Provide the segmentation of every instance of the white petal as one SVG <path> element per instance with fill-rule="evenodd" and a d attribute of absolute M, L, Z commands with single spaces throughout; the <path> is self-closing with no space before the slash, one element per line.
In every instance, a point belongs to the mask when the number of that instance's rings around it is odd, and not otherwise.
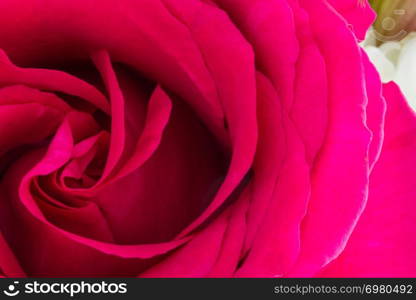
<path fill-rule="evenodd" d="M 402 48 L 402 44 L 400 42 L 394 41 L 390 41 L 381 45 L 379 48 L 386 57 L 388 59 L 395 65 L 397 64 L 400 53 Z"/>
<path fill-rule="evenodd" d="M 382 51 L 378 48 L 374 46 L 366 46 L 365 49 L 370 59 L 375 66 L 378 71 L 379 71 L 381 78 L 383 82 L 388 82 L 392 80 L 395 76 L 395 67 L 392 62 L 388 59 L 386 57 Z"/>
<path fill-rule="evenodd" d="M 398 62 L 396 76 L 394 80 L 398 83 L 406 97 L 411 106 L 416 109 L 416 37 L 407 40 L 403 47 L 399 57 Z"/>

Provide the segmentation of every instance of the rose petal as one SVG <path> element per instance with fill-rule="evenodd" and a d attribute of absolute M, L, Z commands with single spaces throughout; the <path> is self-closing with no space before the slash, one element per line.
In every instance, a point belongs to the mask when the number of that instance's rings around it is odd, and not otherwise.
<path fill-rule="evenodd" d="M 380 78 L 380 76 L 375 68 L 370 62 L 369 58 L 364 51 L 361 51 L 362 55 L 363 66 L 365 71 L 366 90 L 368 99 L 368 103 L 366 109 L 366 114 L 367 118 L 366 123 L 372 133 L 372 139 L 369 151 L 369 160 L 370 172 L 377 161 L 381 153 L 384 137 L 384 120 L 386 109 L 386 104 L 382 94 L 382 88 Z"/>
<path fill-rule="evenodd" d="M 140 277 L 203 277 L 209 272 L 215 263 L 219 253 L 227 226 L 228 218 L 228 214 L 226 214 L 216 220 L 201 232 L 197 233 L 191 241 L 158 264 L 157 264 L 141 274 Z"/>
<path fill-rule="evenodd" d="M 133 153 L 131 160 L 127 160 L 121 172 L 129 172 L 115 180 L 106 182 L 93 201 L 99 202 L 109 221 L 120 243 L 127 244 L 159 242 L 171 239 L 203 211 L 212 200 L 226 173 L 226 164 L 222 150 L 214 138 L 188 105 L 180 99 L 170 98 L 159 86 L 154 92 L 149 103 L 145 127 Z M 168 114 L 171 108 L 172 101 L 172 112 Z"/>
<path fill-rule="evenodd" d="M 302 222 L 301 251 L 295 267 L 291 272 L 289 276 L 308 276 L 312 275 L 333 259 L 342 251 L 362 212 L 367 198 L 369 164 L 368 163 L 368 149 L 371 139 L 371 135 L 365 123 L 365 107 L 367 99 L 363 85 L 363 70 L 359 49 L 354 36 L 341 19 L 322 1 L 312 3 L 307 0 L 300 2 L 309 14 L 312 28 L 325 59 L 329 81 L 329 121 L 327 135 L 319 158 L 314 167 L 312 178 L 312 191 L 307 214 Z M 344 59 L 339 59 L 340 54 Z"/>
<path fill-rule="evenodd" d="M 367 0 L 329 0 L 328 2 L 340 13 L 351 26 L 355 34 L 359 40 L 364 40 L 367 31 L 376 18 L 376 14 L 371 7 Z"/>
<path fill-rule="evenodd" d="M 383 150 L 381 155 L 371 174 L 369 198 L 365 209 L 343 253 L 326 268 L 319 276 L 354 277 L 416 277 L 416 238 L 415 188 L 416 180 L 414 174 L 416 163 L 415 151 L 416 147 L 416 116 L 394 83 L 384 85 L 383 93 L 387 103 L 387 109 Z"/>
<path fill-rule="evenodd" d="M 208 277 L 233 277 L 239 263 L 244 254 L 243 249 L 246 232 L 246 216 L 249 206 L 250 188 L 248 187 L 241 195 L 239 200 L 233 205 L 228 208 L 228 210 L 223 213 L 229 213 L 230 215 L 226 231 L 225 231 L 221 247 L 215 263 L 208 274 L 205 275 Z"/>
<path fill-rule="evenodd" d="M 257 138 L 257 130 L 255 108 L 255 82 L 254 59 L 251 47 L 243 38 L 224 12 L 211 5 L 200 2 L 176 0 L 165 1 L 166 6 L 179 22 L 185 26 L 198 46 L 204 58 L 205 63 L 216 85 L 218 95 L 222 105 L 228 126 L 232 148 L 232 155 L 228 173 L 216 196 L 207 208 L 188 227 L 183 230 L 179 236 L 182 237 L 194 230 L 219 208 L 240 182 L 248 171 L 253 160 Z M 219 30 L 222 34 L 218 35 Z"/>
<path fill-rule="evenodd" d="M 293 88 L 295 76 L 295 64 L 298 56 L 299 48 L 298 42 L 296 38 L 295 23 L 292 9 L 287 0 L 244 0 L 240 1 L 226 0 L 213 0 L 227 12 L 253 47 L 256 57 L 256 62 L 260 71 L 270 78 L 281 99 L 283 106 L 289 109 L 293 101 Z M 278 26 L 275 24 L 278 20 Z"/>
<path fill-rule="evenodd" d="M 259 146 L 265 149 L 260 148 L 258 154 L 268 154 L 268 156 L 258 158 L 257 163 L 265 159 L 264 164 L 272 159 L 275 163 L 269 167 L 277 168 L 271 171 L 266 169 L 254 169 L 255 176 L 269 175 L 266 181 L 253 181 L 252 201 L 249 216 L 257 213 L 264 214 L 246 258 L 236 275 L 242 277 L 272 277 L 281 276 L 286 273 L 295 261 L 299 252 L 300 224 L 305 214 L 310 192 L 309 174 L 310 170 L 305 158 L 304 146 L 300 138 L 286 112 L 280 108 L 278 98 L 270 82 L 264 76 L 258 76 L 259 100 L 259 111 L 261 115 L 260 126 L 262 142 Z M 284 127 L 284 131 L 278 130 L 280 126 Z M 270 183 L 272 190 L 266 189 Z M 265 204 L 267 208 L 266 213 L 263 212 Z M 266 167 L 259 164 L 254 167 Z M 281 119 L 275 119 L 279 114 Z M 253 226 L 253 221 L 248 224 Z M 283 159 L 283 164 L 279 161 Z M 252 216 L 249 221 L 253 220 Z"/>
<path fill-rule="evenodd" d="M 120 2 L 116 1 L 102 1 L 98 7 L 95 0 L 71 1 L 66 0 L 57 2 L 48 0 L 42 3 L 36 0 L 27 0 L 24 9 L 13 1 L 6 0 L 1 3 L 0 10 L 1 14 L 0 25 L 3 29 L 0 34 L 0 47 L 11 53 L 14 60 L 21 65 L 40 64 L 44 61 L 59 63 L 64 56 L 66 60 L 85 58 L 91 52 L 101 49 L 107 49 L 114 61 L 122 62 L 142 72 L 147 78 L 151 78 L 169 90 L 174 92 L 191 104 L 215 135 L 226 145 L 229 139 L 223 126 L 224 118 L 214 82 L 199 50 L 188 31 L 164 6 L 160 1 L 149 0 Z M 13 30 L 8 28 L 17 19 L 26 21 L 20 26 L 12 26 Z"/>
<path fill-rule="evenodd" d="M 26 276 L 14 254 L 13 255 L 13 251 L 9 248 L 8 244 L 4 238 L 2 233 L 0 231 L 0 268 L 2 272 L 6 275 L 10 277 L 26 277 Z M 4 199 L 1 200 L 4 201 Z"/>
<path fill-rule="evenodd" d="M 0 49 L 0 64 L 1 68 L 0 75 L 0 85 L 8 85 L 21 84 L 32 87 L 46 90 L 63 92 L 71 95 L 79 97 L 90 102 L 105 112 L 109 113 L 109 106 L 104 96 L 93 86 L 78 78 L 61 71 L 45 69 L 21 68 L 15 66 L 8 58 L 5 52 Z"/>
<path fill-rule="evenodd" d="M 262 117 L 258 119 L 259 127 L 259 141 L 253 166 L 253 176 L 250 183 L 251 189 L 251 195 L 250 208 L 247 215 L 247 231 L 245 243 L 245 252 L 251 247 L 258 229 L 270 204 L 270 201 L 284 161 L 287 154 L 286 136 L 283 125 L 283 114 L 280 99 L 269 80 L 262 74 L 257 72 L 257 114 Z"/>
<path fill-rule="evenodd" d="M 0 89 L 0 155 L 4 155 L 8 151 L 19 146 L 32 144 L 41 142 L 50 135 L 51 135 L 69 110 L 69 108 L 64 102 L 54 95 L 42 92 L 21 86 L 14 86 Z"/>
<path fill-rule="evenodd" d="M 93 54 L 93 58 L 94 62 L 99 70 L 104 81 L 110 97 L 111 107 L 111 134 L 108 157 L 107 156 L 106 164 L 101 177 L 97 184 L 100 184 L 113 170 L 120 161 L 125 145 L 125 120 L 124 122 L 125 114 L 124 109 L 125 101 L 121 90 L 108 53 L 107 51 L 99 51 Z"/>

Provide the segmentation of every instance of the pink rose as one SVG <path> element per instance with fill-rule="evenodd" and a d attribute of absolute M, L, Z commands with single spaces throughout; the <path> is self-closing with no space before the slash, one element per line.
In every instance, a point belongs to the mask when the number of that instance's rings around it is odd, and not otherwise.
<path fill-rule="evenodd" d="M 414 200 L 416 196 L 416 119 L 393 83 L 382 88 L 378 75 L 357 43 L 375 17 L 368 4 L 351 0 L 33 0 L 1 0 L 0 10 L 0 274 L 7 277 L 130 276 L 150 277 L 359 276 L 416 276 L 416 213 Z"/>

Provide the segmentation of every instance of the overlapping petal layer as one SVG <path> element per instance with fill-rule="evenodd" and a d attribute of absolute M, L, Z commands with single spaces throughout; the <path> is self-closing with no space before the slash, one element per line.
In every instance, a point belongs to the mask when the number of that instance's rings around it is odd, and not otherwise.
<path fill-rule="evenodd" d="M 415 120 L 395 85 L 381 86 L 379 76 L 357 43 L 375 17 L 368 4 L 351 0 L 340 1 L 280 0 L 178 0 L 102 1 L 90 0 L 77 1 L 27 0 L 24 7 L 11 0 L 0 2 L 0 198 L 0 273 L 6 276 L 60 276 L 225 277 L 325 276 L 413 276 L 415 270 L 412 193 L 413 176 L 411 172 Z"/>

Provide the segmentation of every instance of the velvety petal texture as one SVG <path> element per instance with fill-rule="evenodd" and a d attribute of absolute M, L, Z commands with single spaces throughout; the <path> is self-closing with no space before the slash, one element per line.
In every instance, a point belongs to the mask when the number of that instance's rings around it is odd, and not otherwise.
<path fill-rule="evenodd" d="M 108 0 L 1 0 L 0 5 L 0 277 L 295 277 L 416 276 L 416 220 L 413 188 L 416 139 L 416 118 L 397 87 L 392 84 L 382 86 L 379 75 L 359 45 L 375 16 L 367 2 L 352 0 L 128 0 L 124 1 Z"/>
<path fill-rule="evenodd" d="M 387 109 L 382 153 L 371 175 L 368 203 L 345 250 L 338 259 L 327 266 L 319 275 L 324 276 L 367 277 L 414 277 L 416 268 L 415 255 L 416 251 L 415 230 L 416 215 L 415 214 L 414 187 L 416 183 L 416 179 L 414 175 L 416 140 L 414 136 L 416 133 L 415 112 L 409 107 L 397 86 L 393 82 L 384 86 L 383 93 L 387 103 Z"/>

